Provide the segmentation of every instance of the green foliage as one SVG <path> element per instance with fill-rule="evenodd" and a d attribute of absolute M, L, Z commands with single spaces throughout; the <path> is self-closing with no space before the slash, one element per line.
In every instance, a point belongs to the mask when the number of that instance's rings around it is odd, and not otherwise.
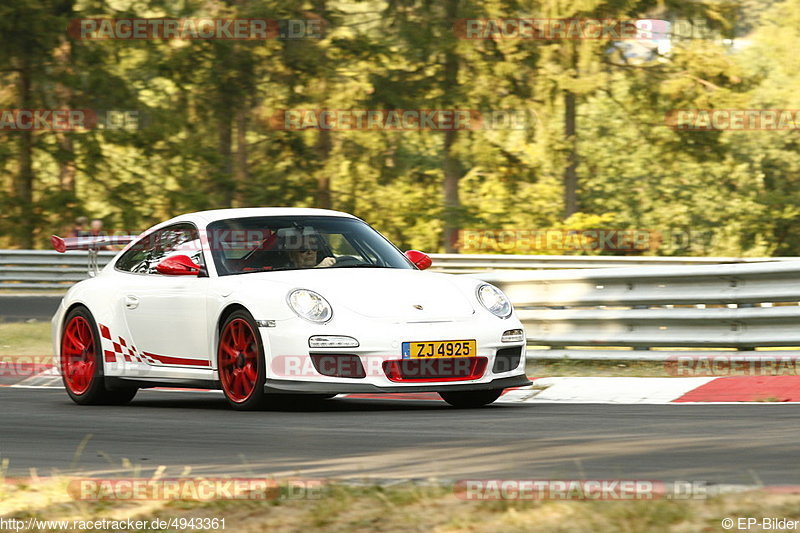
<path fill-rule="evenodd" d="M 21 132 L 0 132 L 0 247 L 46 246 L 46 236 L 67 229 L 76 215 L 102 217 L 110 229 L 140 230 L 157 221 L 191 210 L 256 205 L 333 207 L 363 217 L 402 247 L 442 251 L 442 234 L 449 227 L 501 229 L 646 229 L 670 237 L 649 253 L 672 255 L 800 255 L 800 236 L 791 230 L 800 214 L 800 157 L 796 132 L 675 131 L 666 126 L 665 113 L 677 108 L 800 108 L 800 57 L 794 50 L 800 36 L 800 7 L 789 1 L 748 0 L 739 4 L 638 1 L 385 0 L 209 1 L 164 2 L 159 0 L 2 0 L 0 10 L 0 108 L 73 108 L 138 112 L 139 128 L 33 133 L 27 149 Z M 703 23 L 710 35 L 673 39 L 669 51 L 651 56 L 606 40 L 459 39 L 453 29 L 457 18 L 550 18 L 687 19 Z M 65 33 L 70 20 L 79 18 L 194 17 L 292 19 L 323 18 L 327 29 L 321 39 L 249 41 L 79 40 Z M 523 129 L 475 129 L 450 136 L 438 131 L 283 131 L 270 120 L 281 109 L 451 109 L 520 112 L 530 119 Z M 577 157 L 579 213 L 564 220 L 564 168 Z M 564 94 L 576 96 L 576 138 L 566 135 Z M 457 194 L 445 200 L 446 169 L 457 183 Z M 22 78 L 29 78 L 31 93 L 23 98 Z M 33 160 L 29 172 L 22 166 L 26 150 Z M 28 197 L 22 187 L 27 179 L 33 186 Z"/>

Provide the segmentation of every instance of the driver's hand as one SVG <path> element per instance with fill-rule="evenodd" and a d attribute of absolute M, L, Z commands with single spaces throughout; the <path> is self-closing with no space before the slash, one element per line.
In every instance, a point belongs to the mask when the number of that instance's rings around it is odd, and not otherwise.
<path fill-rule="evenodd" d="M 328 257 L 324 258 L 315 268 L 324 267 L 329 267 L 335 264 L 337 260 L 333 257 Z"/>

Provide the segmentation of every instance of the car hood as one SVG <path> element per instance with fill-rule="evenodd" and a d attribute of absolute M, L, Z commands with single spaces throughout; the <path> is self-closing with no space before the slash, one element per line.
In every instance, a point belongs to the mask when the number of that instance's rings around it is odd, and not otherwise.
<path fill-rule="evenodd" d="M 317 292 L 326 298 L 336 310 L 343 307 L 356 314 L 366 317 L 408 322 L 448 321 L 468 318 L 474 314 L 475 310 L 470 297 L 478 281 L 454 275 L 406 269 L 336 268 L 321 268 L 295 271 L 257 273 L 236 276 L 244 285 L 251 281 L 268 281 L 284 285 L 287 291 L 296 288 L 306 288 Z"/>

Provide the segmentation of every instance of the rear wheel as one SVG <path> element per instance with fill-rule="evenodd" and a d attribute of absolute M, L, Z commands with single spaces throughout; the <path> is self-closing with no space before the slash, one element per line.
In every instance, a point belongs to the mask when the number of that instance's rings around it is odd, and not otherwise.
<path fill-rule="evenodd" d="M 105 388 L 101 344 L 96 324 L 88 308 L 78 306 L 67 315 L 62 333 L 61 344 L 60 371 L 65 388 L 71 399 L 81 405 L 121 405 L 130 402 L 137 392 L 137 388 L 130 388 L 110 390 Z"/>
<path fill-rule="evenodd" d="M 230 405 L 236 410 L 254 410 L 262 408 L 266 403 L 266 396 L 264 392 L 265 376 L 265 365 L 264 352 L 257 326 L 249 313 L 242 310 L 233 313 L 227 318 L 221 330 L 218 351 L 218 368 L 221 387 Z"/>
<path fill-rule="evenodd" d="M 504 389 L 492 389 L 488 390 L 439 392 L 440 397 L 452 406 L 460 408 L 475 408 L 484 406 L 490 404 L 499 398 Z"/>

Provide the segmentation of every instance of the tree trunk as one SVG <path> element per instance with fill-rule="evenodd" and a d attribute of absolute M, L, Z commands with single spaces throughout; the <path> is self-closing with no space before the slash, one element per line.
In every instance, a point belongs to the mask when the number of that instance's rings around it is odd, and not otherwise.
<path fill-rule="evenodd" d="M 565 136 L 568 144 L 567 165 L 565 169 L 563 178 L 564 188 L 564 220 L 578 211 L 577 192 L 578 179 L 577 175 L 578 155 L 577 150 L 576 127 L 576 95 L 568 90 L 564 92 L 565 115 Z"/>
<path fill-rule="evenodd" d="M 75 182 L 77 170 L 75 160 L 74 144 L 71 134 L 64 132 L 57 132 L 56 136 L 59 149 L 58 166 L 59 188 L 65 198 L 70 198 L 69 203 L 72 203 L 76 193 Z M 74 72 L 71 41 L 63 37 L 60 44 L 55 50 L 54 57 L 60 65 L 61 75 L 66 76 L 72 75 Z M 66 83 L 56 82 L 55 93 L 57 100 L 57 107 L 63 109 L 71 109 L 72 101 L 72 90 Z M 69 218 L 71 214 L 67 208 L 61 215 Z"/>
<path fill-rule="evenodd" d="M 237 111 L 236 120 L 236 146 L 237 144 L 235 173 L 236 189 L 237 194 L 234 199 L 237 207 L 242 207 L 247 205 L 247 199 L 244 193 L 247 189 L 247 185 L 249 181 L 249 173 L 247 143 L 248 107 L 242 107 Z"/>
<path fill-rule="evenodd" d="M 235 183 L 233 179 L 234 168 L 233 168 L 232 145 L 232 139 L 233 135 L 232 126 L 232 121 L 228 113 L 220 113 L 218 128 L 218 151 L 220 159 L 216 184 L 219 202 L 215 207 L 231 207 L 235 193 Z"/>
<path fill-rule="evenodd" d="M 330 131 L 325 129 L 320 129 L 314 149 L 320 166 L 316 173 L 316 184 L 315 203 L 316 207 L 327 209 L 332 209 L 332 201 L 330 187 L 330 179 L 327 173 L 326 163 L 330 155 L 332 141 Z"/>
<path fill-rule="evenodd" d="M 454 129 L 445 133 L 443 162 L 444 182 L 444 226 L 443 245 L 446 253 L 456 253 L 459 227 L 459 211 L 460 207 L 459 188 L 462 173 L 460 163 L 452 153 L 452 147 L 457 138 L 457 133 Z"/>
<path fill-rule="evenodd" d="M 326 167 L 332 148 L 332 138 L 329 130 L 320 129 L 318 133 L 314 148 L 314 152 L 317 159 L 317 169 L 315 173 L 316 188 L 314 195 L 314 206 L 328 210 L 333 207 L 330 176 Z M 328 100 L 328 92 L 329 84 L 328 71 L 324 70 L 316 85 L 317 102 L 325 104 Z M 314 0 L 312 4 L 314 13 L 324 19 L 329 20 L 326 0 Z M 330 61 L 325 50 L 318 48 L 318 52 L 322 55 L 324 61 Z"/>
<path fill-rule="evenodd" d="M 450 130 L 445 132 L 443 155 L 444 194 L 443 247 L 446 253 L 457 253 L 458 232 L 460 228 L 460 208 L 459 187 L 463 172 L 460 162 L 453 152 L 453 148 L 458 136 L 457 130 Z M 458 85 L 459 57 L 455 51 L 455 43 L 451 43 L 445 54 L 444 77 L 442 85 L 445 105 L 452 105 L 455 99 L 451 97 Z M 458 13 L 458 0 L 447 0 L 445 24 L 451 27 L 456 20 Z"/>
<path fill-rule="evenodd" d="M 74 147 L 72 139 L 68 134 L 62 133 L 58 133 L 58 140 L 59 150 L 62 154 L 58 164 L 59 168 L 59 187 L 62 192 L 70 196 L 74 196 L 76 192 L 75 185 L 76 169 L 74 153 Z"/>
<path fill-rule="evenodd" d="M 32 166 L 33 153 L 33 132 L 29 130 L 18 131 L 19 165 L 17 177 L 14 188 L 15 198 L 18 207 L 17 244 L 23 248 L 28 249 L 33 248 L 35 223 L 33 208 L 33 185 L 35 178 Z M 19 72 L 18 101 L 21 109 L 33 109 L 31 90 L 31 68 L 26 57 L 21 60 L 21 67 Z"/>
<path fill-rule="evenodd" d="M 577 174 L 578 158 L 576 118 L 577 112 L 577 99 L 575 93 L 568 89 L 564 93 L 564 106 L 565 110 L 564 123 L 565 140 L 568 147 L 567 160 L 563 175 L 564 195 L 564 219 L 568 218 L 579 210 L 578 201 L 578 178 Z M 565 50 L 568 55 L 570 68 L 573 76 L 577 78 L 578 60 L 577 46 L 573 43 L 568 43 Z"/>

